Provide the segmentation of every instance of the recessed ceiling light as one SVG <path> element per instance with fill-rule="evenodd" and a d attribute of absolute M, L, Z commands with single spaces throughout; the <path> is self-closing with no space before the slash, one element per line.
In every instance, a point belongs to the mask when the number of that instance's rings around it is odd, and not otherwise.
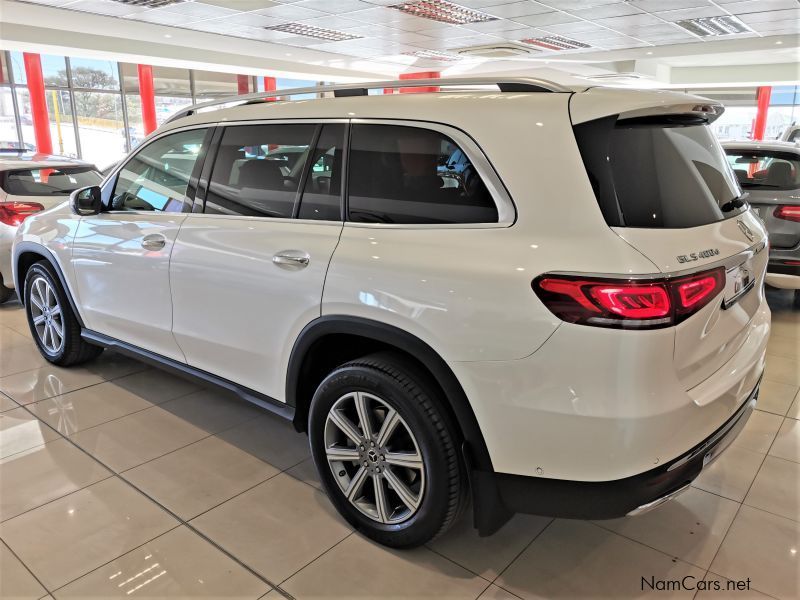
<path fill-rule="evenodd" d="M 342 41 L 362 38 L 364 36 L 355 35 L 335 30 L 311 26 L 295 22 L 272 26 L 264 27 L 265 30 L 284 32 L 301 36 L 327 40 L 328 41 Z"/>
<path fill-rule="evenodd" d="M 588 48 L 592 47 L 588 44 L 560 36 L 546 36 L 548 37 L 536 38 L 528 38 L 520 40 L 523 43 L 539 47 L 550 50 L 554 50 L 558 51 L 576 49 Z"/>
<path fill-rule="evenodd" d="M 459 61 L 460 57 L 444 52 L 432 50 L 418 50 L 420 51 L 403 52 L 402 55 L 410 56 L 438 61 L 449 62 Z"/>
<path fill-rule="evenodd" d="M 164 34 L 164 37 L 167 38 L 172 38 L 172 35 L 170 34 Z"/>
<path fill-rule="evenodd" d="M 190 0 L 113 0 L 116 2 L 128 5 L 139 6 L 150 8 L 159 8 L 182 3 Z"/>
<path fill-rule="evenodd" d="M 459 25 L 492 21 L 497 20 L 497 17 L 443 0 L 417 0 L 388 6 L 388 8 L 395 9 L 407 14 L 439 22 Z"/>
<path fill-rule="evenodd" d="M 741 33 L 752 32 L 752 30 L 740 20 L 736 17 L 729 15 L 722 16 L 707 17 L 677 21 L 675 24 L 696 35 L 703 37 L 729 35 Z"/>
<path fill-rule="evenodd" d="M 646 51 L 646 55 L 652 55 L 653 53 L 652 51 L 648 51 L 647 53 Z"/>
<path fill-rule="evenodd" d="M 783 43 L 783 41 L 779 40 L 774 43 L 777 45 L 782 45 Z"/>

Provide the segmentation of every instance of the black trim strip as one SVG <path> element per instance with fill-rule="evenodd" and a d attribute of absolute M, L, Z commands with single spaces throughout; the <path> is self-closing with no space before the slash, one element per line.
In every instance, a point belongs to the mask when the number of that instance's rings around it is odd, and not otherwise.
<path fill-rule="evenodd" d="M 81 337 L 88 342 L 108 348 L 146 363 L 166 370 L 189 379 L 198 380 L 210 385 L 230 391 L 242 399 L 257 405 L 289 421 L 294 420 L 295 408 L 266 395 L 205 371 L 177 361 L 100 333 L 83 328 L 81 332 Z"/>

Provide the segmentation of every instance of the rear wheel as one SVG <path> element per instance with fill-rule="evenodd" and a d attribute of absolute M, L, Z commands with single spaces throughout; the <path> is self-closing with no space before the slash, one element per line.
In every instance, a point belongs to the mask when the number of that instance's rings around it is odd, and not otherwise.
<path fill-rule="evenodd" d="M 49 362 L 61 366 L 68 366 L 82 363 L 97 357 L 103 349 L 88 343 L 81 338 L 81 328 L 72 310 L 65 293 L 51 265 L 45 261 L 40 261 L 31 266 L 26 275 L 24 292 L 25 296 L 25 309 L 32 336 L 40 352 Z"/>
<path fill-rule="evenodd" d="M 336 507 L 354 528 L 380 543 L 394 547 L 411 547 L 423 544 L 445 531 L 456 517 L 463 497 L 464 475 L 457 455 L 456 432 L 443 408 L 442 401 L 422 373 L 398 356 L 382 352 L 350 362 L 337 368 L 325 378 L 314 395 L 309 417 L 309 433 L 314 460 L 325 489 Z"/>

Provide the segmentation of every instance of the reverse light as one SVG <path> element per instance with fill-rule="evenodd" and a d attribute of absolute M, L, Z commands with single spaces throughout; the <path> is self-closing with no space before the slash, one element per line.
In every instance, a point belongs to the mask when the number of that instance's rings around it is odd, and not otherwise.
<path fill-rule="evenodd" d="M 698 311 L 709 303 L 724 289 L 725 279 L 724 266 L 715 269 L 679 278 L 660 278 L 644 281 L 625 279 L 597 278 L 563 275 L 542 275 L 532 282 L 532 287 L 544 304 L 557 316 L 567 322 L 606 327 L 640 329 L 648 329 L 675 325 Z"/>
<path fill-rule="evenodd" d="M 775 208 L 773 214 L 776 218 L 796 222 L 800 222 L 800 206 L 793 206 L 783 205 Z"/>
<path fill-rule="evenodd" d="M 0 222 L 12 226 L 18 226 L 29 216 L 40 211 L 44 210 L 44 205 L 33 202 L 0 202 Z"/>

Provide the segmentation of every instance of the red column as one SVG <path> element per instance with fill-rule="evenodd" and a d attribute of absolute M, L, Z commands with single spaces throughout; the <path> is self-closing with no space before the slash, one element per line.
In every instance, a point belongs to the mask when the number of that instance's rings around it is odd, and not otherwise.
<path fill-rule="evenodd" d="M 143 123 L 145 135 L 149 134 L 157 128 L 153 76 L 152 65 L 138 65 L 139 86 L 142 110 Z"/>
<path fill-rule="evenodd" d="M 41 153 L 49 154 L 53 153 L 48 111 L 45 93 L 44 82 L 39 54 L 29 53 L 23 54 L 30 101 L 37 151 Z"/>
<path fill-rule="evenodd" d="M 250 85 L 249 76 L 245 75 L 237 75 L 237 86 L 239 95 L 244 95 L 249 93 L 250 89 Z"/>
<path fill-rule="evenodd" d="M 430 72 L 426 72 L 408 73 L 400 74 L 400 80 L 415 79 L 437 79 L 441 76 L 439 72 L 432 71 Z M 431 86 L 427 87 L 422 87 L 400 88 L 399 93 L 413 93 L 434 92 L 438 92 L 440 88 L 437 86 Z"/>
<path fill-rule="evenodd" d="M 263 78 L 264 82 L 264 90 L 268 92 L 275 91 L 277 90 L 277 81 L 275 77 L 265 77 Z M 277 99 L 274 95 L 266 98 L 267 101 L 276 101 Z"/>
<path fill-rule="evenodd" d="M 771 95 L 771 86 L 763 86 L 758 88 L 757 93 L 757 112 L 753 129 L 753 140 L 763 140 L 766 128 L 768 111 Z"/>

